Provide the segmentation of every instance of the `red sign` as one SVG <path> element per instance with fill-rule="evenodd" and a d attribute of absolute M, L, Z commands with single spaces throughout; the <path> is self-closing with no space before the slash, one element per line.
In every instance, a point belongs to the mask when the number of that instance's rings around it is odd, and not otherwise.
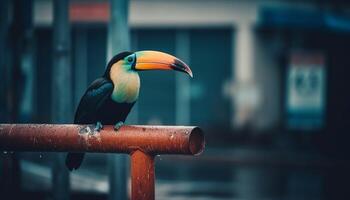
<path fill-rule="evenodd" d="M 109 4 L 106 2 L 71 2 L 69 10 L 70 22 L 77 23 L 104 23 L 108 22 L 110 17 L 110 13 Z"/>

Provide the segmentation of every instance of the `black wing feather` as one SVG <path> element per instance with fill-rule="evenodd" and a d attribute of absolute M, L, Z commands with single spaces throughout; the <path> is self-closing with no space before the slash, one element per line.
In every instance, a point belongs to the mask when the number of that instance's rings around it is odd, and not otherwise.
<path fill-rule="evenodd" d="M 104 78 L 100 78 L 96 80 L 89 86 L 89 87 L 83 96 L 80 102 L 76 111 L 75 116 L 74 123 L 79 124 L 84 123 L 95 123 L 96 121 L 95 117 L 97 111 L 110 96 L 113 90 L 113 86 L 112 82 Z"/>

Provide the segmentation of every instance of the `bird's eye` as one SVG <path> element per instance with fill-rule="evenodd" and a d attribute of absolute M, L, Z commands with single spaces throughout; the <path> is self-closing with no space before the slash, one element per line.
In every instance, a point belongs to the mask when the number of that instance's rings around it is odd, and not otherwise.
<path fill-rule="evenodd" d="M 133 62 L 133 57 L 128 57 L 127 60 L 130 64 L 131 63 Z"/>

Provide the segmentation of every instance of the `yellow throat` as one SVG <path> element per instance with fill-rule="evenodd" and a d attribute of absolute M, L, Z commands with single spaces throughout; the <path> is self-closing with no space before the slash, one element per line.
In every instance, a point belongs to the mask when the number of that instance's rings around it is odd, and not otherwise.
<path fill-rule="evenodd" d="M 134 71 L 130 70 L 125 70 L 117 61 L 111 68 L 110 73 L 110 77 L 114 85 L 114 87 L 113 91 L 111 95 L 112 100 L 119 103 L 132 103 L 136 101 L 139 95 L 140 83 L 140 79 L 138 73 Z"/>

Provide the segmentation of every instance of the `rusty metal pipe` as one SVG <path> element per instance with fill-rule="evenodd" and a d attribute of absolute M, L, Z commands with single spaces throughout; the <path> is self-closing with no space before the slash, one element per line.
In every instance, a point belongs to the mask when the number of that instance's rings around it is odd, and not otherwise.
<path fill-rule="evenodd" d="M 155 200 L 155 177 L 154 156 L 158 154 L 183 154 L 196 155 L 201 153 L 204 149 L 205 144 L 203 132 L 197 127 L 167 126 L 124 126 L 116 132 L 113 130 L 113 126 L 106 126 L 99 132 L 94 131 L 94 125 L 63 125 L 41 124 L 0 124 L 0 150 L 5 151 L 25 151 L 86 152 L 94 152 L 127 153 L 131 155 L 131 160 L 132 200 Z"/>
<path fill-rule="evenodd" d="M 75 152 L 89 152 L 130 153 L 136 150 L 140 150 L 150 154 L 183 154 L 196 155 L 203 151 L 205 143 L 202 131 L 197 127 L 167 126 L 124 126 L 117 132 L 113 130 L 113 126 L 106 126 L 99 132 L 94 131 L 94 126 L 90 125 L 62 125 L 40 124 L 0 124 L 0 150 L 7 151 L 36 151 Z"/>

